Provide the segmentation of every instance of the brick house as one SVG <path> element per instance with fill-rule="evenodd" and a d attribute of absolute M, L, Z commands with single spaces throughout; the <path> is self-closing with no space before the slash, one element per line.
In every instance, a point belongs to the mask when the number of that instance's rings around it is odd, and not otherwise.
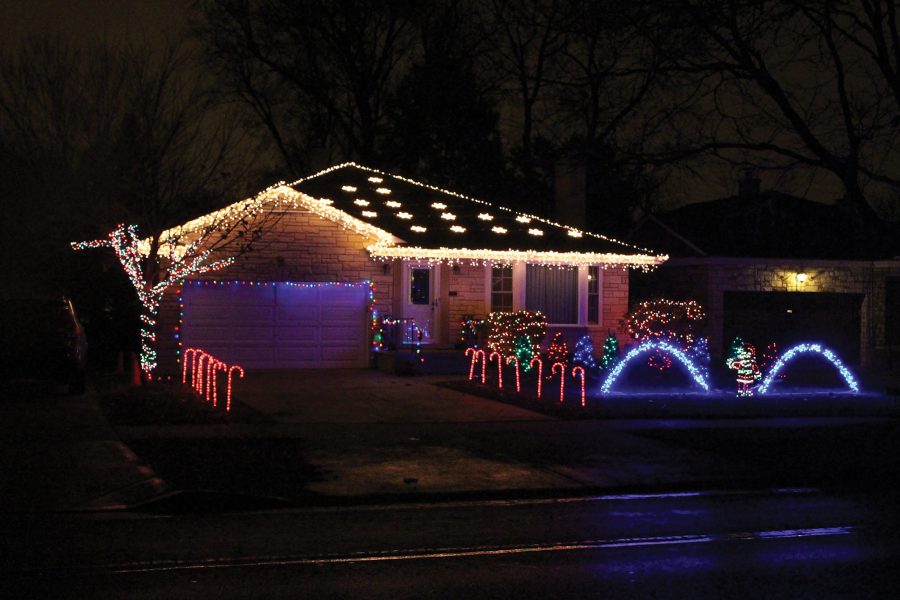
<path fill-rule="evenodd" d="M 278 215 L 249 253 L 238 255 L 232 266 L 188 281 L 165 297 L 159 313 L 158 351 L 161 372 L 175 372 L 182 347 L 201 346 L 224 360 L 252 368 L 361 367 L 368 365 L 373 322 L 386 317 L 414 323 L 424 343 L 452 344 L 464 315 L 483 317 L 493 311 L 541 309 L 554 327 L 589 331 L 600 344 L 609 329 L 618 332 L 628 303 L 628 269 L 651 270 L 667 257 L 617 240 L 352 163 L 343 163 L 287 185 L 274 186 L 257 196 L 193 220 L 163 234 L 163 238 L 186 238 L 212 221 L 223 222 L 250 206 Z"/>
<path fill-rule="evenodd" d="M 659 296 L 697 300 L 708 310 L 707 331 L 712 356 L 721 357 L 736 334 L 763 347 L 774 340 L 780 347 L 803 341 L 819 341 L 835 348 L 847 363 L 859 365 L 871 374 L 896 369 L 900 361 L 900 255 L 897 226 L 889 223 L 871 223 L 856 229 L 855 218 L 836 205 L 821 204 L 774 191 L 759 192 L 757 180 L 743 181 L 739 195 L 687 206 L 643 220 L 626 239 L 654 245 L 672 256 L 662 267 L 645 278 L 632 280 L 631 302 Z"/>

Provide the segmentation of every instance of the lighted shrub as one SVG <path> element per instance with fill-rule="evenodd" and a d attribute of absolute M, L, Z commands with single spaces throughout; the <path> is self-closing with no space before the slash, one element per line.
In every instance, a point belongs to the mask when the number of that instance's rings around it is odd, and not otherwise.
<path fill-rule="evenodd" d="M 533 353 L 537 353 L 540 345 L 547 332 L 547 319 L 540 311 L 532 311 L 522 310 L 513 312 L 492 312 L 488 318 L 488 329 L 487 346 L 490 350 L 499 352 L 504 356 L 510 356 L 516 353 L 516 340 L 524 337 L 531 345 Z"/>

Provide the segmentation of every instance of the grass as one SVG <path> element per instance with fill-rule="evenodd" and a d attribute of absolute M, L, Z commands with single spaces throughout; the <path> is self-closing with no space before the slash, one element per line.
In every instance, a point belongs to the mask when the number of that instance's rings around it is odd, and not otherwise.
<path fill-rule="evenodd" d="M 139 426 L 144 425 L 212 425 L 232 423 L 264 423 L 269 421 L 264 414 L 233 399 L 230 413 L 223 409 L 223 398 L 215 408 L 196 394 L 192 388 L 175 384 L 152 383 L 137 387 L 110 387 L 100 394 L 100 405 L 111 425 Z"/>

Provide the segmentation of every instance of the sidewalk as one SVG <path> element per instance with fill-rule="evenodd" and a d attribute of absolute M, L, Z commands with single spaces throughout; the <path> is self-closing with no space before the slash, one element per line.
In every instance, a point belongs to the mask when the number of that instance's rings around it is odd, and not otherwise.
<path fill-rule="evenodd" d="M 148 467 L 144 466 L 108 425 L 91 392 L 79 398 L 56 394 L 49 389 L 23 397 L 14 397 L 6 392 L 0 406 L 0 462 L 3 466 L 0 476 L 0 512 L 98 510 L 122 508 L 165 492 L 164 484 Z"/>

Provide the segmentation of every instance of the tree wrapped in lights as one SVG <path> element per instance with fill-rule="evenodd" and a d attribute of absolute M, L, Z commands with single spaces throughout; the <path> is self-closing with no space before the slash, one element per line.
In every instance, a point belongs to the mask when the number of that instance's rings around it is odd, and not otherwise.
<path fill-rule="evenodd" d="M 582 366 L 586 369 L 596 369 L 598 366 L 595 356 L 595 351 L 593 341 L 589 334 L 583 334 L 576 342 L 572 358 L 573 364 Z"/>
<path fill-rule="evenodd" d="M 148 380 L 157 366 L 156 340 L 157 312 L 164 293 L 169 288 L 182 282 L 187 276 L 200 274 L 220 269 L 232 263 L 233 257 L 209 262 L 210 251 L 199 251 L 199 240 L 187 246 L 179 258 L 170 255 L 166 268 L 157 281 L 145 276 L 146 257 L 141 253 L 142 239 L 138 236 L 136 226 L 120 224 L 117 228 L 108 234 L 107 238 L 83 242 L 72 243 L 72 249 L 79 250 L 98 248 L 112 248 L 136 292 L 142 308 L 140 317 L 141 323 L 140 335 L 141 347 L 140 365 Z"/>
<path fill-rule="evenodd" d="M 567 364 L 570 358 L 570 354 L 567 342 L 562 332 L 555 333 L 547 350 L 546 356 L 546 360 L 549 364 L 558 363 Z"/>
<path fill-rule="evenodd" d="M 773 341 L 767 345 L 760 358 L 760 370 L 767 373 L 772 369 L 774 365 L 778 363 L 780 357 L 780 353 L 778 349 L 777 343 Z M 786 375 L 783 371 L 777 375 L 777 379 L 785 379 Z"/>
<path fill-rule="evenodd" d="M 611 368 L 619 359 L 619 345 L 616 336 L 610 332 L 607 337 L 604 343 L 603 350 L 599 365 L 600 369 L 605 371 Z"/>

